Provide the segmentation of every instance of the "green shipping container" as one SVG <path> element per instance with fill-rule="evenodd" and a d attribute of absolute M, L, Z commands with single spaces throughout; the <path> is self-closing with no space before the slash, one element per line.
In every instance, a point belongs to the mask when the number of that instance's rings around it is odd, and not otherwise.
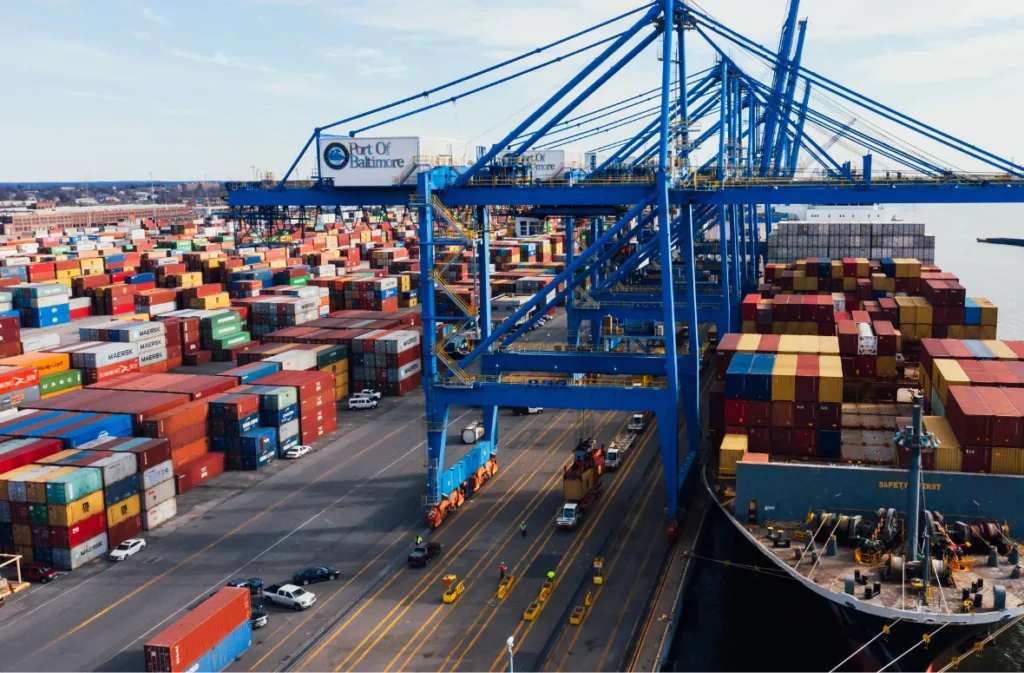
<path fill-rule="evenodd" d="M 47 503 L 52 504 L 59 504 L 66 505 L 102 489 L 103 483 L 101 470 L 94 468 L 80 468 L 74 472 L 55 478 L 46 484 Z"/>
<path fill-rule="evenodd" d="M 345 359 L 347 358 L 347 345 L 333 345 L 326 349 L 317 352 L 317 368 L 320 369 Z"/>
<path fill-rule="evenodd" d="M 233 347 L 241 345 L 251 340 L 250 332 L 244 331 L 222 338 L 214 338 L 212 341 L 215 348 L 222 350 L 226 350 Z"/>
<path fill-rule="evenodd" d="M 39 377 L 40 394 L 45 395 L 54 393 L 74 387 L 82 385 L 82 371 L 75 369 L 71 369 Z"/>
<path fill-rule="evenodd" d="M 307 286 L 308 277 L 303 276 L 301 277 L 290 278 L 288 281 L 289 286 Z"/>
<path fill-rule="evenodd" d="M 242 331 L 241 321 L 218 326 L 208 329 L 202 329 L 201 336 L 207 339 L 218 340 L 225 339 Z"/>
<path fill-rule="evenodd" d="M 225 312 L 209 317 L 204 317 L 201 322 L 201 326 L 203 330 L 211 330 L 216 327 L 240 323 L 241 319 L 240 314 L 234 311 L 223 311 Z"/>
<path fill-rule="evenodd" d="M 261 409 L 277 412 L 298 403 L 297 388 L 290 386 L 279 386 L 266 393 L 260 392 L 260 401 Z"/>
<path fill-rule="evenodd" d="M 46 504 L 32 503 L 29 506 L 30 521 L 32 525 L 43 526 L 49 525 L 49 520 L 48 507 Z"/>

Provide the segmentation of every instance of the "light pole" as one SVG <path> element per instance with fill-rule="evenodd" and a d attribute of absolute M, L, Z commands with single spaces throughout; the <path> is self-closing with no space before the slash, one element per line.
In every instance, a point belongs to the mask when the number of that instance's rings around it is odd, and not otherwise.
<path fill-rule="evenodd" d="M 508 654 L 509 662 L 509 673 L 514 673 L 514 659 L 513 661 L 514 636 L 510 636 L 506 642 Z"/>
<path fill-rule="evenodd" d="M 157 219 L 156 214 L 155 191 L 154 186 L 153 173 L 149 172 L 151 183 L 151 202 L 153 213 L 153 220 L 155 225 Z"/>

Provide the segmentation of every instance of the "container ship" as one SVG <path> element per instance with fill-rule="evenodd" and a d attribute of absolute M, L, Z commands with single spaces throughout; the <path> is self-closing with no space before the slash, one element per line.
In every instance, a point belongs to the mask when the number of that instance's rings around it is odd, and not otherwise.
<path fill-rule="evenodd" d="M 1013 535 L 1024 527 L 1019 503 L 1024 469 L 1024 342 L 996 339 L 997 308 L 985 299 L 968 297 L 957 276 L 916 258 L 813 258 L 766 264 L 763 283 L 741 303 L 742 333 L 722 335 L 717 350 L 710 396 L 710 450 L 703 475 L 704 486 L 742 538 L 812 601 L 825 601 L 835 614 L 854 654 L 841 664 L 851 670 L 926 670 L 936 660 L 957 662 L 958 653 L 1024 616 L 1019 544 Z"/>

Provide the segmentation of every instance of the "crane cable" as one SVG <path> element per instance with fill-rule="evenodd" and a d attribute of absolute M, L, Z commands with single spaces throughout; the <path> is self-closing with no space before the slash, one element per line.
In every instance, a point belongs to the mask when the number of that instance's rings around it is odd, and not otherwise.
<path fill-rule="evenodd" d="M 925 636 L 919 641 L 904 652 L 879 669 L 877 673 L 881 673 L 897 662 L 918 647 L 927 642 L 929 642 L 932 637 L 941 631 L 951 623 L 949 622 L 943 624 L 937 629 L 931 633 Z"/>
<path fill-rule="evenodd" d="M 939 673 L 946 673 L 957 666 L 974 653 L 981 651 L 986 644 L 993 641 L 1001 634 L 1008 629 L 1014 626 L 1024 618 L 1024 614 L 1010 621 L 996 631 L 980 641 L 976 641 L 973 647 L 962 655 L 952 657 L 951 661 L 944 667 L 937 672 Z"/>
<path fill-rule="evenodd" d="M 902 621 L 902 618 L 898 618 L 894 622 L 883 627 L 883 630 L 868 641 L 828 672 L 830 673 L 834 673 L 849 661 L 869 646 L 880 637 L 887 635 L 893 626 Z"/>

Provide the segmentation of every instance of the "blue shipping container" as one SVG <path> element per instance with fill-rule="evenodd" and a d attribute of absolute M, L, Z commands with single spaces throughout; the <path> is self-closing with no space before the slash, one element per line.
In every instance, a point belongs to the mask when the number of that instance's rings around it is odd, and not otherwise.
<path fill-rule="evenodd" d="M 239 445 L 242 453 L 259 453 L 269 448 L 276 448 L 277 444 L 277 433 L 275 428 L 259 428 L 245 433 L 240 438 Z"/>
<path fill-rule="evenodd" d="M 980 325 L 981 318 L 980 307 L 973 299 L 967 297 L 965 304 L 965 325 Z"/>
<path fill-rule="evenodd" d="M 21 309 L 21 322 L 28 327 L 46 327 L 70 322 L 69 304 L 61 304 L 56 306 L 37 309 Z"/>
<path fill-rule="evenodd" d="M 255 413 L 235 423 L 225 421 L 225 434 L 230 437 L 241 436 L 248 432 L 258 428 L 260 423 L 260 417 L 259 413 Z"/>
<path fill-rule="evenodd" d="M 123 501 L 138 493 L 138 483 L 137 474 L 133 474 L 132 476 L 107 486 L 104 491 L 105 505 L 108 508 L 115 504 Z"/>
<path fill-rule="evenodd" d="M 281 442 L 278 450 L 279 452 L 279 456 L 283 457 L 285 451 L 291 448 L 299 445 L 299 441 L 300 439 L 299 435 L 295 435 L 286 439 Z"/>
<path fill-rule="evenodd" d="M 744 395 L 745 381 L 746 377 L 749 372 L 753 358 L 753 354 L 743 352 L 739 352 L 734 354 L 733 358 L 726 373 L 726 396 L 730 399 L 746 399 Z"/>
<path fill-rule="evenodd" d="M 249 384 L 261 378 L 280 371 L 281 364 L 277 362 L 268 362 L 262 361 L 240 367 L 234 372 L 239 378 L 240 384 Z"/>
<path fill-rule="evenodd" d="M 139 273 L 133 276 L 126 278 L 127 283 L 132 284 L 139 284 L 151 282 L 155 282 L 155 275 L 149 271 L 145 273 Z"/>
<path fill-rule="evenodd" d="M 272 446 L 256 454 L 252 454 L 244 452 L 241 454 L 242 470 L 259 470 L 277 460 L 277 451 L 276 447 Z"/>
<path fill-rule="evenodd" d="M 33 555 L 33 559 L 34 563 L 40 563 L 46 565 L 52 565 L 52 548 L 48 547 L 37 547 L 32 547 Z"/>
<path fill-rule="evenodd" d="M 278 427 L 293 420 L 298 417 L 298 405 L 291 405 L 279 411 L 267 410 L 260 410 L 260 425 L 267 427 Z"/>
<path fill-rule="evenodd" d="M 991 360 L 996 358 L 988 347 L 980 340 L 963 340 L 964 344 L 975 358 L 981 360 Z"/>
<path fill-rule="evenodd" d="M 744 382 L 744 399 L 748 400 L 771 401 L 771 376 L 774 365 L 775 356 L 770 354 L 754 354 L 751 363 L 750 369 Z"/>
<path fill-rule="evenodd" d="M 252 630 L 250 621 L 246 621 L 238 627 L 223 640 L 217 644 L 185 670 L 189 673 L 218 673 L 228 667 L 250 647 L 252 642 Z"/>
<path fill-rule="evenodd" d="M 228 438 L 220 436 L 215 436 L 210 438 L 210 451 L 222 453 L 227 451 L 228 445 Z"/>

